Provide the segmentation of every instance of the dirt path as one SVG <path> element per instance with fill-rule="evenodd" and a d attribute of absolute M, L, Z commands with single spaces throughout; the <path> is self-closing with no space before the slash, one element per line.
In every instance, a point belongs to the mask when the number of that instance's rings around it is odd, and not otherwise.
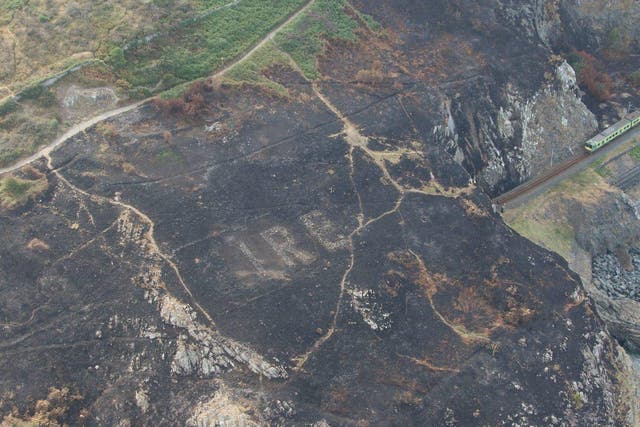
<path fill-rule="evenodd" d="M 150 100 L 148 99 L 129 105 L 105 112 L 101 114 L 76 125 L 71 128 L 62 135 L 49 144 L 45 146 L 31 156 L 22 159 L 10 166 L 0 169 L 0 175 L 14 171 L 42 157 L 46 157 L 48 155 L 57 147 L 79 133 L 100 122 L 123 113 L 130 111 Z"/>
<path fill-rule="evenodd" d="M 317 83 L 307 79 L 315 96 L 343 123 L 343 130 L 341 134 L 349 147 L 347 158 L 350 165 L 350 180 L 357 198 L 360 211 L 357 216 L 358 226 L 348 235 L 349 247 L 349 262 L 340 282 L 338 298 L 330 325 L 325 333 L 304 353 L 291 359 L 295 364 L 295 370 L 301 371 L 313 353 L 318 351 L 338 330 L 338 323 L 345 300 L 350 276 L 355 266 L 355 238 L 371 225 L 389 215 L 399 212 L 406 195 L 411 192 L 426 195 L 438 194 L 453 197 L 468 193 L 473 187 L 464 188 L 451 191 L 445 188 L 433 179 L 430 188 L 407 188 L 394 179 L 386 165 L 396 163 L 404 155 L 411 155 L 422 156 L 421 152 L 399 147 L 396 151 L 373 151 L 368 147 L 369 139 L 363 135 L 357 125 L 330 100 L 322 91 Z M 394 207 L 374 218 L 366 219 L 362 203 L 362 199 L 354 178 L 355 168 L 354 153 L 358 149 L 370 158 L 380 171 L 385 179 L 399 193 Z M 491 341 L 486 335 L 468 331 L 462 326 L 449 321 L 438 309 L 430 295 L 428 299 L 432 309 L 439 319 L 466 343 L 478 342 L 486 343 Z M 304 74 L 293 58 L 287 54 L 293 68 L 304 78 Z M 422 259 L 413 250 L 407 249 L 415 257 L 426 273 L 427 270 Z M 398 98 L 404 112 L 412 120 L 399 98 Z"/>
<path fill-rule="evenodd" d="M 72 127 L 62 135 L 30 156 L 19 160 L 15 163 L 9 166 L 0 169 L 0 175 L 15 171 L 36 160 L 42 157 L 50 155 L 53 150 L 74 136 L 103 121 L 121 114 L 131 111 L 148 102 L 157 97 L 153 96 L 126 106 L 111 110 L 89 119 Z M 273 38 L 283 29 L 308 10 L 314 4 L 316 0 L 309 0 L 304 6 L 260 40 L 253 48 L 209 77 L 216 79 L 220 77 L 230 70 L 230 69 L 246 60 Z"/>

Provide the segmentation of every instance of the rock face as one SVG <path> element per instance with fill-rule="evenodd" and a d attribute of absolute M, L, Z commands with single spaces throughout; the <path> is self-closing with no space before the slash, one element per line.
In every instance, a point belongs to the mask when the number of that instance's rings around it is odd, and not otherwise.
<path fill-rule="evenodd" d="M 491 194 L 497 194 L 573 156 L 582 149 L 583 142 L 597 131 L 597 122 L 594 116 L 580 100 L 573 69 L 564 61 L 552 59 L 545 73 L 545 80 L 533 94 L 510 81 L 498 89 L 498 99 L 487 98 L 481 107 L 475 99 L 463 98 L 453 101 L 453 112 L 448 151 L 454 154 L 468 170 L 472 171 L 484 189 Z M 490 114 L 470 113 L 469 108 L 475 108 L 496 112 Z"/>
<path fill-rule="evenodd" d="M 640 251 L 633 248 L 630 252 L 632 272 L 625 270 L 618 259 L 612 254 L 608 253 L 595 257 L 593 263 L 593 271 L 594 283 L 598 290 L 595 299 L 599 313 L 607 323 L 610 331 L 626 348 L 635 353 L 640 352 Z"/>
<path fill-rule="evenodd" d="M 633 248 L 629 254 L 631 263 L 628 269 L 624 267 L 616 256 L 610 253 L 605 254 L 595 257 L 593 263 L 593 272 L 594 278 L 600 283 L 601 287 L 606 293 L 612 297 L 625 297 L 634 299 L 640 302 L 640 250 Z"/>
<path fill-rule="evenodd" d="M 171 115 L 150 104 L 110 121 L 108 135 L 95 128 L 61 146 L 37 167 L 48 172 L 49 191 L 30 205 L 0 214 L 4 242 L 0 249 L 0 395 L 0 410 L 5 420 L 33 420 L 50 387 L 65 385 L 73 399 L 46 413 L 59 424 L 120 425 L 622 425 L 634 423 L 634 403 L 623 380 L 624 359 L 565 261 L 513 233 L 492 210 L 490 200 L 446 150 L 464 151 L 457 159 L 483 158 L 491 134 L 537 128 L 517 125 L 519 111 L 543 109 L 554 88 L 572 94 L 570 72 L 525 38 L 501 37 L 510 34 L 483 1 L 458 14 L 455 2 L 354 1 L 354 6 L 373 16 L 392 33 L 375 33 L 362 28 L 357 42 L 328 44 L 319 66 L 322 78 L 310 84 L 292 67 L 271 68 L 268 75 L 290 91 L 284 97 L 254 86 L 202 86 L 202 106 L 195 112 Z M 540 95 L 530 103 L 492 103 L 512 85 Z M 379 82 L 362 82 L 356 77 L 378 60 L 386 76 Z M 475 29 L 464 25 L 473 15 L 479 18 Z M 515 60 L 504 52 L 527 54 Z"/>
<path fill-rule="evenodd" d="M 573 156 L 582 146 L 585 140 L 596 132 L 598 125 L 595 117 L 582 102 L 574 72 L 569 65 L 553 53 L 552 48 L 568 35 L 563 30 L 558 2 L 479 2 L 461 1 L 434 6 L 425 22 L 411 22 L 412 27 L 423 25 L 437 52 L 445 52 L 422 64 L 426 78 L 434 83 L 431 95 L 439 104 L 437 116 L 419 117 L 418 125 L 422 129 L 421 122 L 425 122 L 425 133 L 435 129 L 437 138 L 489 195 L 497 195 L 536 175 L 555 164 Z M 466 59 L 455 53 L 454 43 L 436 30 L 444 22 L 471 30 L 466 35 L 464 29 L 456 32 L 457 51 L 468 49 Z M 419 51 L 420 39 L 403 34 L 403 44 Z M 379 6 L 384 12 L 376 14 L 375 8 L 368 8 L 373 15 L 384 21 L 385 7 Z M 433 100 L 420 108 L 434 111 Z M 419 7 L 410 2 L 401 2 L 398 7 Z M 398 64 L 405 73 L 414 64 Z M 439 77 L 442 68 L 447 68 L 448 78 Z M 419 116 L 421 111 L 411 111 Z"/>
<path fill-rule="evenodd" d="M 112 88 L 107 87 L 87 88 L 82 88 L 72 84 L 71 86 L 58 90 L 63 113 L 68 119 L 73 120 L 99 113 L 99 112 L 113 108 L 118 104 L 118 97 Z"/>
<path fill-rule="evenodd" d="M 626 251 L 640 240 L 640 220 L 635 206 L 625 194 L 618 191 L 605 192 L 597 199 L 597 203 L 585 203 L 573 201 L 572 206 L 568 207 L 569 215 L 574 218 L 576 238 L 579 245 L 593 255 L 603 255 L 607 252 L 614 253 L 619 250 Z"/>

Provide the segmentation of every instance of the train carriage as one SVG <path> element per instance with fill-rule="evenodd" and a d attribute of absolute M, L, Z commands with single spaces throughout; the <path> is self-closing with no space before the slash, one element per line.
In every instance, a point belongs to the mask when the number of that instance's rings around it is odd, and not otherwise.
<path fill-rule="evenodd" d="M 629 114 L 618 122 L 593 137 L 586 142 L 585 147 L 586 151 L 592 152 L 597 150 L 632 128 L 640 124 L 640 111 L 638 111 Z"/>

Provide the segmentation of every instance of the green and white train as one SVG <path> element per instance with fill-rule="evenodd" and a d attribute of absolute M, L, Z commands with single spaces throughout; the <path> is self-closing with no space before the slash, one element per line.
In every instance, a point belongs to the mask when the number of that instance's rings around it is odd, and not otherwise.
<path fill-rule="evenodd" d="M 606 129 L 587 141 L 584 148 L 589 152 L 596 151 L 616 138 L 636 126 L 640 124 L 640 111 L 636 111 L 636 112 L 629 114 L 618 122 L 610 127 Z"/>

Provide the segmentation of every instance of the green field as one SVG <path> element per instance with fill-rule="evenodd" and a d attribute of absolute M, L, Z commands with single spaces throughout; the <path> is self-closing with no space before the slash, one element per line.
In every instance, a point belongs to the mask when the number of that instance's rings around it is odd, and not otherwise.
<path fill-rule="evenodd" d="M 118 54 L 104 58 L 114 66 L 116 74 L 134 87 L 139 87 L 151 93 L 208 75 L 232 61 L 257 43 L 269 32 L 275 28 L 304 5 L 305 0 L 275 0 L 268 2 L 261 0 L 243 0 L 232 6 L 223 8 L 212 14 L 177 27 L 169 33 L 161 35 L 148 43 L 141 44 L 123 53 L 122 57 Z"/>

